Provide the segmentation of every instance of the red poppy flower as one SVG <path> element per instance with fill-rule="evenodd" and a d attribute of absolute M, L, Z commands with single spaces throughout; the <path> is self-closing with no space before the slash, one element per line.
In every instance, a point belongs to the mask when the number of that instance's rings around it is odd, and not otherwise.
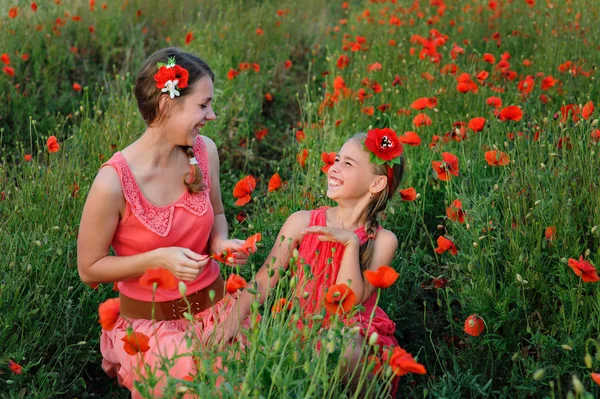
<path fill-rule="evenodd" d="M 268 133 L 268 128 L 263 128 L 265 129 L 261 129 L 255 132 L 255 136 L 258 141 L 261 141 Z"/>
<path fill-rule="evenodd" d="M 370 116 L 374 115 L 374 108 L 373 106 L 369 106 L 362 109 L 361 112 L 369 116 Z"/>
<path fill-rule="evenodd" d="M 338 69 L 343 69 L 349 64 L 349 60 L 348 56 L 344 55 L 341 55 L 338 59 L 336 64 Z"/>
<path fill-rule="evenodd" d="M 401 78 L 397 75 L 395 75 L 395 77 L 392 83 L 392 86 L 395 86 L 399 84 L 400 85 L 402 85 L 402 81 Z"/>
<path fill-rule="evenodd" d="M 251 194 L 256 186 L 256 181 L 250 174 L 238 181 L 234 188 L 233 192 L 233 196 L 237 199 L 234 205 L 242 206 L 248 203 L 251 199 Z"/>
<path fill-rule="evenodd" d="M 231 294 L 232 294 L 239 290 L 243 288 L 247 285 L 246 280 L 242 277 L 236 274 L 230 274 L 226 282 L 226 291 Z"/>
<path fill-rule="evenodd" d="M 271 94 L 270 93 L 266 93 L 264 96 L 265 100 L 268 102 L 274 101 L 273 100 L 273 98 Z"/>
<path fill-rule="evenodd" d="M 492 54 L 486 53 L 483 56 L 483 60 L 488 63 L 494 65 L 496 61 L 495 57 Z"/>
<path fill-rule="evenodd" d="M 325 306 L 329 314 L 339 314 L 349 312 L 356 303 L 356 296 L 352 289 L 345 284 L 339 284 L 330 286 L 325 297 Z"/>
<path fill-rule="evenodd" d="M 297 142 L 299 142 L 300 143 L 306 139 L 306 135 L 305 135 L 304 131 L 300 130 L 298 130 L 295 135 Z"/>
<path fill-rule="evenodd" d="M 164 289 L 173 289 L 177 288 L 178 283 L 176 277 L 168 270 L 164 268 L 152 268 L 146 270 L 143 275 L 139 278 L 139 282 L 140 286 L 149 287 L 153 287 L 154 283 L 157 283 L 157 288 Z"/>
<path fill-rule="evenodd" d="M 22 374 L 22 366 L 21 366 L 17 363 L 11 360 L 8 361 L 8 366 L 11 370 L 13 372 L 16 374 Z"/>
<path fill-rule="evenodd" d="M 264 34 L 264 33 L 263 29 L 259 28 L 258 27 L 255 31 L 256 34 L 259 35 L 259 36 Z"/>
<path fill-rule="evenodd" d="M 590 374 L 592 379 L 596 384 L 600 386 L 600 373 L 592 373 Z"/>
<path fill-rule="evenodd" d="M 192 41 L 194 37 L 192 32 L 188 32 L 186 35 L 185 40 L 185 44 L 187 45 Z"/>
<path fill-rule="evenodd" d="M 327 173 L 330 167 L 334 164 L 336 156 L 336 152 L 332 152 L 326 153 L 328 152 L 322 152 L 321 157 L 321 158 L 325 165 L 323 166 L 322 166 L 321 170 L 325 173 Z"/>
<path fill-rule="evenodd" d="M 451 206 L 446 208 L 446 213 L 448 218 L 453 221 L 459 221 L 459 223 L 464 223 L 464 218 L 465 214 L 463 210 L 462 209 L 462 202 L 459 200 L 454 200 L 451 205 Z"/>
<path fill-rule="evenodd" d="M 421 139 L 420 137 L 417 133 L 410 131 L 404 133 L 404 135 L 399 137 L 400 142 L 411 146 L 419 146 L 421 143 Z"/>
<path fill-rule="evenodd" d="M 25 53 L 21 55 L 21 59 L 24 61 L 26 61 L 30 58 L 29 54 Z"/>
<path fill-rule="evenodd" d="M 346 86 L 344 79 L 340 76 L 335 76 L 333 84 L 334 90 L 341 90 L 347 87 Z"/>
<path fill-rule="evenodd" d="M 184 68 L 178 65 L 168 68 L 164 64 L 154 76 L 154 80 L 156 81 L 156 87 L 160 89 L 164 88 L 167 81 L 171 80 L 172 81 L 178 80 L 177 88 L 181 89 L 186 88 L 188 84 L 189 72 Z"/>
<path fill-rule="evenodd" d="M 229 80 L 233 80 L 240 72 L 232 68 L 231 67 L 227 74 L 228 81 Z"/>
<path fill-rule="evenodd" d="M 382 66 L 378 61 L 367 66 L 367 71 L 370 72 L 377 71 L 382 69 Z"/>
<path fill-rule="evenodd" d="M 437 104 L 437 99 L 434 97 L 429 98 L 425 97 L 416 100 L 411 104 L 411 108 L 415 109 L 416 110 L 422 110 L 426 108 L 434 108 Z"/>
<path fill-rule="evenodd" d="M 11 7 L 9 10 L 9 15 L 8 13 L 9 18 L 16 18 L 18 14 L 18 7 Z"/>
<path fill-rule="evenodd" d="M 510 160 L 510 158 L 508 154 L 501 151 L 493 150 L 485 152 L 485 158 L 488 164 L 492 166 L 505 166 L 509 164 Z"/>
<path fill-rule="evenodd" d="M 297 156 L 297 159 L 301 167 L 305 167 L 307 158 L 308 158 L 308 149 L 304 148 Z"/>
<path fill-rule="evenodd" d="M 410 353 L 406 352 L 402 347 L 396 346 L 391 353 L 388 363 L 395 375 L 402 376 L 408 373 L 422 374 L 426 374 L 426 368 L 421 364 L 416 362 Z"/>
<path fill-rule="evenodd" d="M 30 154 L 25 154 L 24 157 L 25 162 L 30 162 L 32 158 L 32 155 Z"/>
<path fill-rule="evenodd" d="M 441 254 L 449 250 L 450 251 L 452 255 L 457 255 L 458 251 L 455 245 L 452 241 L 448 239 L 443 236 L 439 236 L 437 240 L 437 243 L 438 247 L 434 249 L 436 253 Z"/>
<path fill-rule="evenodd" d="M 397 279 L 399 275 L 394 269 L 388 266 L 380 266 L 377 270 L 373 271 L 371 270 L 367 270 L 363 273 L 368 282 L 376 288 L 387 288 L 394 284 Z"/>
<path fill-rule="evenodd" d="M 581 111 L 580 107 L 576 104 L 569 104 L 564 106 L 560 107 L 561 116 L 561 120 L 560 121 L 564 123 L 568 118 L 570 112 L 572 118 L 575 123 L 579 120 L 579 115 Z"/>
<path fill-rule="evenodd" d="M 522 119 L 523 114 L 522 110 L 518 107 L 513 105 L 504 108 L 500 111 L 499 116 L 500 120 L 504 121 L 507 120 L 518 121 Z"/>
<path fill-rule="evenodd" d="M 52 153 L 53 153 L 57 152 L 60 148 L 60 146 L 58 142 L 57 143 L 57 139 L 55 136 L 51 136 L 47 139 L 47 143 L 46 143 L 48 151 Z"/>
<path fill-rule="evenodd" d="M 572 258 L 568 258 L 568 265 L 572 268 L 576 275 L 580 276 L 584 282 L 596 282 L 600 280 L 600 277 L 597 275 L 595 267 L 589 262 L 583 259 L 581 254 L 579 260 L 576 260 Z"/>
<path fill-rule="evenodd" d="M 3 53 L 0 57 L 0 59 L 3 63 L 7 65 L 10 64 L 10 57 L 7 53 Z"/>
<path fill-rule="evenodd" d="M 477 315 L 470 315 L 466 320 L 464 324 L 464 331 L 468 334 L 472 336 L 479 336 L 483 331 L 485 326 L 483 320 Z"/>
<path fill-rule="evenodd" d="M 73 89 L 78 92 L 80 92 L 82 90 L 82 86 L 79 83 L 75 82 L 73 84 Z"/>
<path fill-rule="evenodd" d="M 492 106 L 496 108 L 500 108 L 502 105 L 502 100 L 498 97 L 492 97 L 494 96 L 487 98 L 486 103 L 487 105 Z"/>
<path fill-rule="evenodd" d="M 289 310 L 292 306 L 292 302 L 288 302 L 286 298 L 279 298 L 272 307 L 271 310 L 272 313 L 279 313 L 283 311 L 283 310 L 287 308 Z"/>
<path fill-rule="evenodd" d="M 104 330 L 109 331 L 113 329 L 118 318 L 120 314 L 120 298 L 112 298 L 107 300 L 100 304 L 98 309 L 99 317 L 99 322 Z"/>
<path fill-rule="evenodd" d="M 417 127 L 426 126 L 428 126 L 432 124 L 432 122 L 431 118 L 427 115 L 423 113 L 421 113 L 416 115 L 413 119 L 412 123 Z"/>
<path fill-rule="evenodd" d="M 474 132 L 478 132 L 482 131 L 485 125 L 486 121 L 486 119 L 482 117 L 478 117 L 471 119 L 468 124 L 468 127 L 474 131 Z"/>
<path fill-rule="evenodd" d="M 548 241 L 552 241 L 555 239 L 556 229 L 554 226 L 548 226 L 550 227 L 546 227 L 544 233 L 545 233 L 545 237 Z"/>
<path fill-rule="evenodd" d="M 282 185 L 282 181 L 279 174 L 275 173 L 270 179 L 268 185 L 268 191 L 271 192 L 278 190 L 281 186 Z"/>
<path fill-rule="evenodd" d="M 132 356 L 136 355 L 138 353 L 143 353 L 149 350 L 150 348 L 148 344 L 149 342 L 149 337 L 143 333 L 137 332 L 132 332 L 134 333 L 128 334 L 121 339 L 124 343 L 123 350 L 124 348 L 125 352 Z"/>
<path fill-rule="evenodd" d="M 555 80 L 552 76 L 548 76 L 543 79 L 541 87 L 542 90 L 548 90 L 556 84 L 557 80 Z"/>
<path fill-rule="evenodd" d="M 436 173 L 439 180 L 447 181 L 451 178 L 450 175 L 459 176 L 459 171 L 458 158 L 454 155 L 447 152 L 443 152 L 442 155 L 443 161 L 432 161 L 432 167 Z"/>
<path fill-rule="evenodd" d="M 284 63 L 284 68 L 287 70 L 291 68 L 293 64 L 292 65 L 292 61 L 288 60 L 287 59 Z"/>
<path fill-rule="evenodd" d="M 416 190 L 412 187 L 409 188 L 401 190 L 399 190 L 400 195 L 403 201 L 412 201 L 416 200 Z"/>
<path fill-rule="evenodd" d="M 364 144 L 366 148 L 370 151 L 378 158 L 384 161 L 389 161 L 403 154 L 403 147 L 395 131 L 389 128 L 384 128 L 382 129 L 376 128 L 368 131 Z"/>
<path fill-rule="evenodd" d="M 256 253 L 257 249 L 256 243 L 261 241 L 262 236 L 260 232 L 259 232 L 247 238 L 240 249 L 240 251 L 248 255 L 254 253 Z"/>
<path fill-rule="evenodd" d="M 583 119 L 587 120 L 593 113 L 594 111 L 594 105 L 592 101 L 590 101 L 584 105 L 582 109 L 581 116 L 582 114 Z"/>
<path fill-rule="evenodd" d="M 8 75 L 9 76 L 14 77 L 15 75 L 15 73 L 14 68 L 6 66 L 4 66 L 3 69 L 4 73 Z"/>
<path fill-rule="evenodd" d="M 33 12 L 36 12 L 38 8 L 38 7 L 36 2 L 32 2 L 31 4 L 31 8 Z"/>

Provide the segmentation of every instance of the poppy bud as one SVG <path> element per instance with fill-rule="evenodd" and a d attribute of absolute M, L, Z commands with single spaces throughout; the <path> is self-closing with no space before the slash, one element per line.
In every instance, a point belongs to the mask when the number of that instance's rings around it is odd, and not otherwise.
<path fill-rule="evenodd" d="M 585 389 L 583 385 L 579 379 L 578 379 L 574 374 L 572 378 L 573 382 L 573 385 L 576 393 L 579 394 L 583 394 L 585 391 Z"/>
<path fill-rule="evenodd" d="M 378 337 L 378 336 L 377 332 L 373 332 L 369 338 L 368 343 L 369 346 L 373 346 L 377 343 Z"/>
<path fill-rule="evenodd" d="M 591 233 L 594 234 L 598 228 L 597 224 L 596 226 L 595 226 L 591 229 Z"/>
<path fill-rule="evenodd" d="M 327 349 L 330 354 L 334 352 L 336 348 L 335 344 L 336 343 L 332 340 L 327 343 Z"/>
<path fill-rule="evenodd" d="M 540 163 L 540 167 L 542 170 L 546 170 L 546 167 L 544 163 Z"/>
<path fill-rule="evenodd" d="M 587 249 L 586 250 L 584 254 L 586 258 L 589 257 L 590 253 L 591 252 L 589 248 Z"/>
<path fill-rule="evenodd" d="M 598 125 L 598 119 L 594 119 L 591 124 L 591 127 L 594 127 Z"/>
<path fill-rule="evenodd" d="M 292 252 L 292 258 L 297 260 L 299 257 L 299 252 L 297 248 L 293 248 L 295 249 Z"/>
<path fill-rule="evenodd" d="M 495 192 L 496 191 L 498 190 L 498 184 L 495 184 L 493 188 Z"/>
<path fill-rule="evenodd" d="M 548 118 L 546 117 L 543 118 L 543 123 L 546 124 L 548 124 Z"/>
<path fill-rule="evenodd" d="M 41 247 L 42 243 L 41 245 L 41 241 L 37 240 L 36 240 L 32 243 L 36 246 Z"/>
<path fill-rule="evenodd" d="M 186 294 L 187 287 L 183 281 L 180 281 L 178 284 L 179 292 L 182 296 L 183 298 Z"/>
<path fill-rule="evenodd" d="M 302 296 L 303 299 L 307 299 L 309 295 L 309 293 L 305 291 L 304 291 L 302 295 Z"/>
<path fill-rule="evenodd" d="M 538 381 L 542 379 L 545 376 L 546 372 L 544 368 L 540 368 L 533 373 L 533 379 L 534 381 Z"/>
<path fill-rule="evenodd" d="M 466 225 L 466 230 L 470 230 L 470 225 L 468 222 Z"/>
<path fill-rule="evenodd" d="M 509 145 L 507 141 L 504 142 L 504 147 L 507 148 L 509 147 Z"/>
<path fill-rule="evenodd" d="M 540 204 L 542 201 L 540 200 L 536 200 L 538 201 L 535 201 L 534 205 L 536 206 Z"/>
<path fill-rule="evenodd" d="M 592 367 L 592 358 L 590 354 L 588 353 L 587 352 L 584 358 L 584 362 L 585 362 L 587 368 L 591 369 Z"/>
<path fill-rule="evenodd" d="M 476 248 L 478 247 L 478 243 L 477 242 L 473 242 L 473 247 Z"/>
<path fill-rule="evenodd" d="M 570 351 L 574 349 L 571 346 L 564 344 L 560 346 L 565 350 L 569 350 Z"/>
<path fill-rule="evenodd" d="M 181 386 L 177 386 L 176 391 L 175 389 L 176 393 L 185 393 L 189 390 L 188 389 L 186 386 L 180 385 Z"/>
<path fill-rule="evenodd" d="M 273 345 L 273 349 L 276 351 L 278 351 L 281 345 L 281 341 L 278 337 L 278 340 L 277 338 Z"/>

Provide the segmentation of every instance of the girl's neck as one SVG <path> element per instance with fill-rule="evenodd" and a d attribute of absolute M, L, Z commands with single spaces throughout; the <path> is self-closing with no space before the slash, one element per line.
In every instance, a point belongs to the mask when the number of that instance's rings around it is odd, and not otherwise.
<path fill-rule="evenodd" d="M 363 211 L 356 207 L 345 207 L 339 204 L 337 206 L 329 208 L 326 212 L 327 226 L 337 228 L 353 231 L 365 225 L 364 222 Z"/>
<path fill-rule="evenodd" d="M 177 157 L 180 150 L 177 146 L 170 143 L 156 130 L 153 128 L 148 128 L 142 135 L 141 137 L 132 144 L 135 150 L 135 154 L 133 154 L 138 162 L 135 163 L 146 165 L 153 168 L 160 167 L 164 168 L 173 164 L 174 156 Z"/>

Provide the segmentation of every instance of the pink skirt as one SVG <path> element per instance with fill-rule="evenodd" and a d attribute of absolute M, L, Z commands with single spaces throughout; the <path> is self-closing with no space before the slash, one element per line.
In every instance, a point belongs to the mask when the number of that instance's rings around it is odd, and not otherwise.
<path fill-rule="evenodd" d="M 146 375 L 144 366 L 150 366 L 155 376 L 159 381 L 154 390 L 155 397 L 160 397 L 166 379 L 163 372 L 160 368 L 162 362 L 161 357 L 173 358 L 175 354 L 181 355 L 192 351 L 187 345 L 187 337 L 194 336 L 201 337 L 203 333 L 211 333 L 219 323 L 223 321 L 230 314 L 239 294 L 238 292 L 227 296 L 213 306 L 195 315 L 197 322 L 193 323 L 184 319 L 159 321 L 144 319 L 132 319 L 128 321 L 120 317 L 113 330 L 109 331 L 102 330 L 100 341 L 100 349 L 103 357 L 102 368 L 111 377 L 117 377 L 118 383 L 132 391 L 132 399 L 143 397 L 134 389 L 133 380 L 139 380 L 141 375 Z M 133 332 L 143 333 L 149 337 L 149 350 L 132 356 L 125 351 L 122 338 L 126 336 L 128 327 L 132 328 Z M 181 356 L 177 358 L 174 365 L 169 371 L 169 376 L 181 379 L 196 374 L 196 365 L 190 353 L 190 356 Z M 248 344 L 246 337 L 239 333 L 235 339 L 244 347 Z M 248 328 L 251 320 L 247 317 L 242 326 Z"/>

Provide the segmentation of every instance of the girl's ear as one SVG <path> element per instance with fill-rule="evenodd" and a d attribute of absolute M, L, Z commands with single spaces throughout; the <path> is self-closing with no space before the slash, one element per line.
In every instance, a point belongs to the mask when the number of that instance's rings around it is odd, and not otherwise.
<path fill-rule="evenodd" d="M 371 186 L 370 191 L 374 193 L 378 193 L 387 188 L 387 176 L 379 175 L 377 175 L 373 181 Z"/>

